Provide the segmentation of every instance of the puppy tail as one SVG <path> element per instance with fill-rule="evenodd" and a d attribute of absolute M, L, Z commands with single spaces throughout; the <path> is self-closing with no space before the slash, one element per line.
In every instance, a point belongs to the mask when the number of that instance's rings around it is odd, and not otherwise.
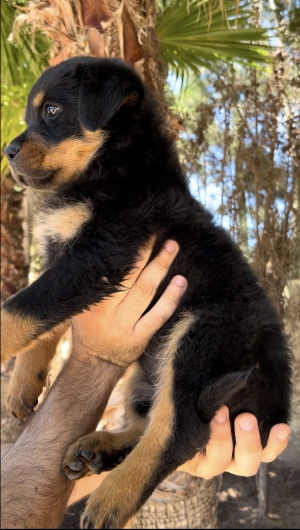
<path fill-rule="evenodd" d="M 211 384 L 205 387 L 198 399 L 197 407 L 199 416 L 203 422 L 210 422 L 215 413 L 222 405 L 226 405 L 230 406 L 231 399 L 239 392 L 246 387 L 250 376 L 256 367 L 249 369 L 251 370 L 229 373 L 220 377 Z"/>

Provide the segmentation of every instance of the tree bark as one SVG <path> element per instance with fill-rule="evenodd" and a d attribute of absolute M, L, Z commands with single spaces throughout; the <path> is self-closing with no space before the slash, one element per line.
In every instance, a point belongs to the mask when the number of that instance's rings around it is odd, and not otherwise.
<path fill-rule="evenodd" d="M 25 253 L 23 245 L 23 230 L 21 214 L 24 192 L 16 191 L 15 187 L 15 182 L 10 172 L 1 183 L 1 301 L 3 301 L 27 285 L 28 279 L 29 261 L 28 257 Z"/>
<path fill-rule="evenodd" d="M 24 235 L 22 213 L 22 209 L 24 196 L 24 192 L 15 190 L 15 181 L 9 172 L 1 182 L 1 303 L 14 294 L 27 285 L 28 281 L 29 261 L 29 253 L 24 250 Z M 6 408 L 7 389 L 11 372 L 14 366 L 14 357 L 1 366 L 1 442 L 11 442 L 15 441 L 24 429 L 24 425 L 18 420 L 8 415 Z"/>
<path fill-rule="evenodd" d="M 187 473 L 175 472 L 167 478 L 168 479 L 161 483 L 147 502 L 136 516 L 129 524 L 128 528 L 138 529 L 139 528 L 169 528 L 192 529 L 201 528 L 210 529 L 217 528 L 217 494 L 219 483 L 219 479 L 206 480 L 194 477 Z"/>

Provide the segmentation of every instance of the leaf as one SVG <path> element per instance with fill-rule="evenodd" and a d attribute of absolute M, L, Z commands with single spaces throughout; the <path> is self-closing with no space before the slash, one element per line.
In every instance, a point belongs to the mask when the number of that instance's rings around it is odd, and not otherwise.
<path fill-rule="evenodd" d="M 16 12 L 14 5 L 11 1 L 3 1 L 1 5 L 2 14 L 1 27 L 1 37 L 2 41 L 1 54 L 1 90 L 2 94 L 1 107 L 1 176 L 6 172 L 8 165 L 6 157 L 2 156 L 4 149 L 13 138 L 21 133 L 25 129 L 24 114 L 28 93 L 31 86 L 36 80 L 42 72 L 47 63 L 47 54 L 49 46 L 48 41 L 39 35 L 35 35 L 34 42 L 31 35 L 27 31 L 20 33 L 15 43 L 10 41 L 9 37 L 11 33 Z M 24 1 L 18 0 L 18 5 L 24 4 Z"/>
<path fill-rule="evenodd" d="M 249 22 L 253 14 L 245 2 L 241 2 L 237 13 L 236 6 L 236 0 L 223 0 L 221 4 L 212 0 L 191 0 L 187 5 L 187 0 L 174 0 L 161 10 L 157 19 L 157 31 L 161 55 L 169 65 L 176 77 L 182 77 L 186 82 L 189 71 L 200 74 L 201 68 L 205 67 L 211 70 L 213 63 L 220 60 L 228 62 L 233 60 L 237 62 L 245 62 L 255 65 L 262 63 L 268 63 L 272 60 L 270 54 L 272 48 L 265 43 L 269 39 L 267 29 L 255 27 Z"/>

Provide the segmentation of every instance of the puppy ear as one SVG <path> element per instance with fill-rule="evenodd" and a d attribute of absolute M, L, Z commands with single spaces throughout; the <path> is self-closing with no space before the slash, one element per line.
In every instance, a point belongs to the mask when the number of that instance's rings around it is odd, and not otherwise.
<path fill-rule="evenodd" d="M 143 86 L 141 81 L 135 73 L 128 67 L 124 65 L 119 65 L 113 62 L 105 64 L 103 62 L 94 66 L 86 66 L 81 73 L 81 82 L 79 92 L 79 117 L 83 127 L 91 131 L 104 127 L 115 115 L 121 107 L 132 107 L 136 106 L 143 96 Z"/>

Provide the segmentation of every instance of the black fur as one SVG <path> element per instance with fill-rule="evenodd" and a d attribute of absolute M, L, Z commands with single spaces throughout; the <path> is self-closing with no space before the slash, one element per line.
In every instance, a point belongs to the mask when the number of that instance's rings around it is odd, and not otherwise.
<path fill-rule="evenodd" d="M 69 245 L 61 245 L 48 237 L 45 271 L 38 280 L 5 303 L 8 311 L 37 319 L 39 323 L 36 335 L 71 317 L 121 288 L 122 282 L 136 261 L 140 247 L 155 233 L 157 240 L 153 255 L 157 253 L 166 239 L 174 239 L 180 244 L 180 250 L 165 280 L 161 285 L 152 304 L 158 299 L 174 275 L 181 274 L 188 279 L 188 288 L 176 312 L 153 339 L 139 363 L 145 376 L 145 396 L 133 397 L 133 407 L 138 414 L 148 414 L 158 375 L 158 345 L 186 309 L 196 315 L 196 321 L 180 345 L 174 363 L 174 400 L 176 412 L 173 435 L 149 484 L 141 493 L 140 506 L 160 481 L 180 464 L 193 457 L 199 448 L 205 448 L 209 438 L 209 423 L 219 406 L 225 403 L 230 407 L 231 424 L 238 413 L 249 411 L 257 416 L 262 442 L 265 447 L 270 428 L 277 423 L 288 421 L 291 379 L 290 353 L 279 321 L 271 304 L 239 249 L 224 229 L 215 225 L 211 214 L 191 196 L 173 144 L 166 133 L 153 97 L 132 70 L 117 60 L 74 58 L 46 71 L 31 91 L 26 114 L 28 129 L 12 143 L 22 149 L 30 130 L 54 147 L 67 138 L 82 135 L 82 125 L 91 132 L 100 128 L 107 133 L 107 138 L 89 165 L 81 174 L 59 186 L 46 200 L 44 206 L 54 208 L 57 202 L 70 205 L 87 200 L 92 207 L 93 216 Z M 31 104 L 38 91 L 46 91 L 48 104 L 61 104 L 64 110 L 57 118 L 48 121 Z M 56 176 L 43 168 L 31 175 L 23 173 L 14 160 L 15 176 L 26 184 L 42 188 L 45 180 L 49 189 Z"/>

